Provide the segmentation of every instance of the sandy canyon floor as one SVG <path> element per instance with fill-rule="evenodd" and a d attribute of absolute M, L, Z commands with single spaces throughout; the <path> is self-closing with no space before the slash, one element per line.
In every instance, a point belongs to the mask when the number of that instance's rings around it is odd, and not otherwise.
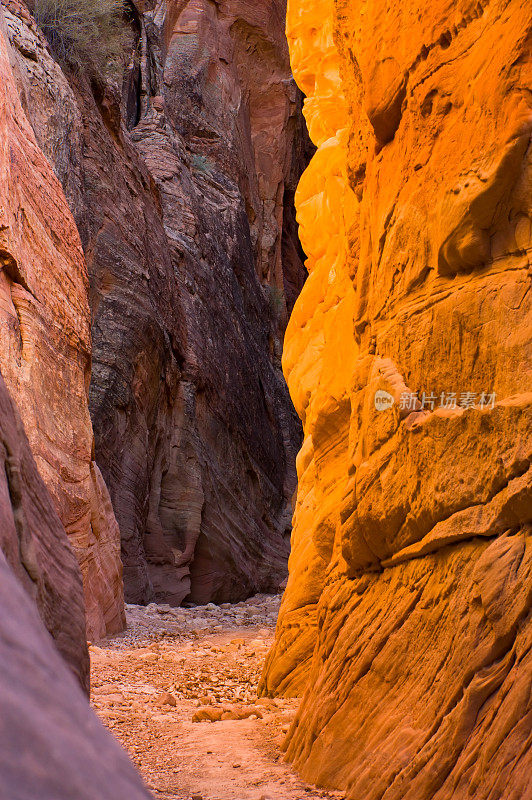
<path fill-rule="evenodd" d="M 154 798 L 162 800 L 312 800 L 343 797 L 343 793 L 327 792 L 305 785 L 284 761 L 280 747 L 298 701 L 257 699 L 256 690 L 264 658 L 272 642 L 281 597 L 259 595 L 245 602 L 219 607 L 212 605 L 190 609 L 173 609 L 166 605 L 127 606 L 128 627 L 125 632 L 90 647 L 92 668 L 92 704 L 99 716 L 127 750 L 143 776 Z"/>

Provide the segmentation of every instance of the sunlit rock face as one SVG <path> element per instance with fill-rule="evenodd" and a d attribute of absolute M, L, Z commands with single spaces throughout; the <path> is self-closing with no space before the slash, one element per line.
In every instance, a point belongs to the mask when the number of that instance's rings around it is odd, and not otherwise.
<path fill-rule="evenodd" d="M 304 695 L 286 743 L 287 753 L 306 779 L 341 788 L 353 799 L 522 798 L 530 795 L 531 674 L 530 583 L 532 570 L 530 472 L 530 191 L 530 10 L 526 2 L 402 4 L 295 0 L 289 9 L 288 28 L 295 76 L 307 97 L 305 109 L 311 136 L 319 148 L 299 187 L 297 205 L 310 276 L 295 307 L 286 335 L 284 367 L 294 402 L 304 424 L 305 442 L 298 459 L 299 486 L 289 576 L 273 649 L 263 675 L 263 692 Z"/>
<path fill-rule="evenodd" d="M 0 8 L 0 370 L 21 415 L 40 474 L 44 480 L 80 564 L 85 587 L 88 636 L 100 637 L 125 625 L 121 572 L 119 532 L 107 491 L 92 454 L 93 435 L 88 406 L 88 385 L 90 373 L 90 322 L 87 272 L 78 233 L 60 184 L 40 148 L 20 103 L 10 61 L 15 62 L 14 52 L 9 49 L 3 12 Z M 66 593 L 69 583 L 65 574 L 63 587 Z"/>

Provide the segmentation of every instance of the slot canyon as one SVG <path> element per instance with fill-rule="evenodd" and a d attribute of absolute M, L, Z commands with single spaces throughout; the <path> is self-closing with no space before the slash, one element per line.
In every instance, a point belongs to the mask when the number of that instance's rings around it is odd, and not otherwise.
<path fill-rule="evenodd" d="M 532 347 L 531 292 L 532 214 L 532 9 L 528 0 L 404 0 L 262 0 L 0 0 L 0 463 L 0 800 L 532 800 Z"/>

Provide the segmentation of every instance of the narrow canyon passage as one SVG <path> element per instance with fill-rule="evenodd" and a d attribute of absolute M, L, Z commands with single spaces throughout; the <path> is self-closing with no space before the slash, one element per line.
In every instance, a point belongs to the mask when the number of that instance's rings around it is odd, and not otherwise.
<path fill-rule="evenodd" d="M 266 652 L 272 643 L 281 596 L 258 595 L 245 602 L 219 607 L 211 605 L 188 609 L 152 604 L 147 607 L 127 605 L 128 629 L 91 647 L 91 665 L 92 705 L 99 716 L 128 752 L 144 778 L 154 798 L 162 800 L 291 800 L 344 797 L 343 793 L 318 790 L 303 783 L 283 760 L 280 745 L 295 712 L 298 700 L 257 698 L 256 690 Z"/>
<path fill-rule="evenodd" d="M 0 800 L 532 800 L 532 3 L 528 0 L 370 0 L 0 0 Z"/>

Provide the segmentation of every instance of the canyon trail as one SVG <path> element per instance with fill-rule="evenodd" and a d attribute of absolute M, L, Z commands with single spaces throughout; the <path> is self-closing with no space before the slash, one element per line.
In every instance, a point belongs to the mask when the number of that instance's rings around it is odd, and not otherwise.
<path fill-rule="evenodd" d="M 280 596 L 258 595 L 247 601 L 222 607 L 204 606 L 187 609 L 152 604 L 147 607 L 127 605 L 128 631 L 91 646 L 92 678 L 92 703 L 96 712 L 127 750 L 156 800 L 293 800 L 344 797 L 343 793 L 321 791 L 303 783 L 283 760 L 280 745 L 295 712 L 298 700 L 274 699 L 257 699 L 256 690 L 266 652 L 272 643 Z M 213 722 L 192 720 L 210 716 L 216 719 L 223 714 L 224 718 Z"/>

